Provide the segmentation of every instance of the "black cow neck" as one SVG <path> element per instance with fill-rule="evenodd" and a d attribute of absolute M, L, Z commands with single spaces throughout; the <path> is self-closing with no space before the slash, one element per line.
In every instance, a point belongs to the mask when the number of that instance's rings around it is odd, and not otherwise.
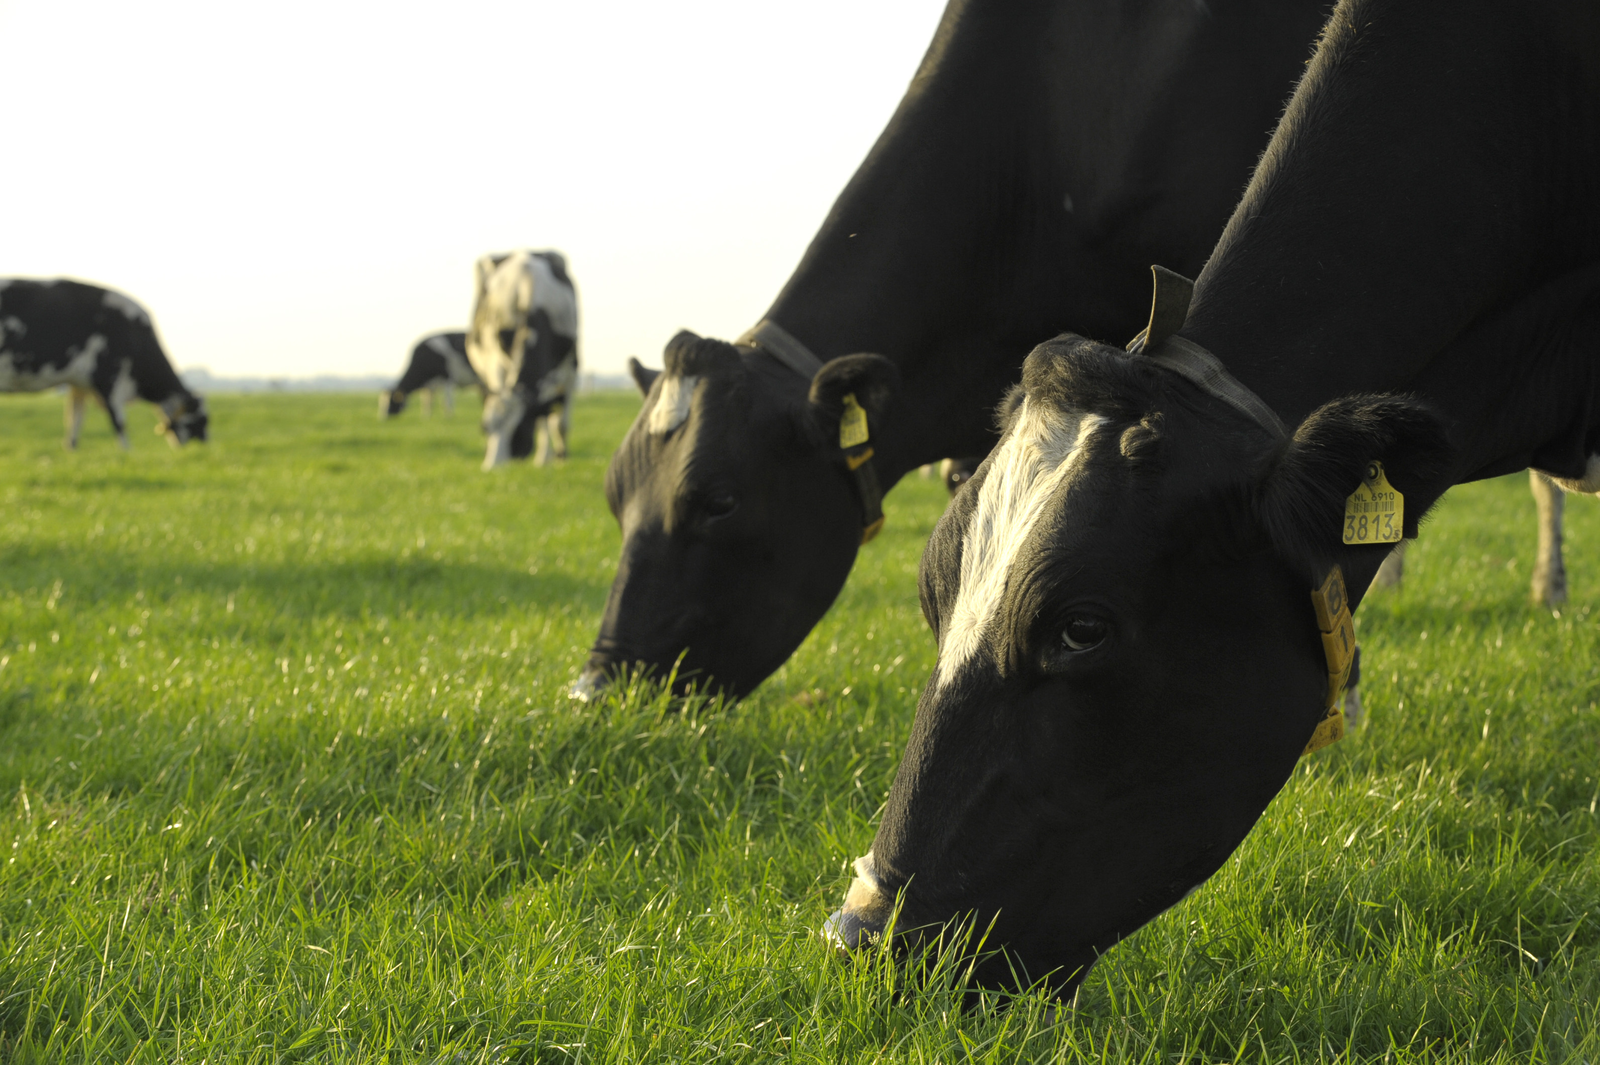
<path fill-rule="evenodd" d="M 1132 14 L 1115 5 L 1053 0 L 951 0 L 933 43 L 896 114 L 832 209 L 799 266 L 766 315 L 825 360 L 856 352 L 882 353 L 900 368 L 904 392 L 878 438 L 877 465 L 890 485 L 907 470 L 942 457 L 984 454 L 996 442 L 991 412 L 1034 345 L 1066 329 L 1122 342 L 1143 323 L 1150 261 L 1193 275 L 1203 262 L 1260 148 L 1260 130 L 1268 127 L 1320 22 L 1320 1 L 1278 4 L 1269 12 L 1228 2 L 1189 6 L 1155 5 Z"/>
<path fill-rule="evenodd" d="M 1571 64 L 1546 61 L 1555 44 L 1548 22 L 1490 0 L 1408 3 L 1366 0 L 1342 5 L 1242 201 L 1198 281 L 1182 335 L 1212 351 L 1292 427 L 1327 400 L 1355 392 L 1419 392 L 1461 427 L 1462 471 L 1492 465 L 1495 450 L 1523 445 L 1476 431 L 1475 416 L 1500 404 L 1524 382 L 1515 357 L 1477 368 L 1494 376 L 1464 382 L 1437 364 L 1471 328 L 1600 255 L 1600 221 L 1593 198 L 1573 197 L 1558 175 L 1594 172 L 1597 132 L 1593 97 L 1594 70 L 1575 76 Z M 1529 424 L 1511 432 L 1538 433 Z"/>

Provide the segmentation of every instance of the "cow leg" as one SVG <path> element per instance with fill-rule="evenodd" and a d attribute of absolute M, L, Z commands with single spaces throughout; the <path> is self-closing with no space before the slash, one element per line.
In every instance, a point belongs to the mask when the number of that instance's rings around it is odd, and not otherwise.
<path fill-rule="evenodd" d="M 1533 604 L 1542 605 L 1554 610 L 1567 601 L 1567 585 L 1563 554 L 1563 525 L 1564 495 L 1559 486 L 1543 473 L 1530 469 L 1530 485 L 1538 513 L 1538 545 L 1530 592 Z"/>
<path fill-rule="evenodd" d="M 564 399 L 559 405 L 559 414 L 554 422 L 556 435 L 556 458 L 564 462 L 568 456 L 568 440 L 570 433 L 570 406 Z"/>
<path fill-rule="evenodd" d="M 120 447 L 125 451 L 129 450 L 130 446 L 126 430 L 126 407 L 125 402 L 121 396 L 121 388 L 113 390 L 112 394 L 104 399 L 104 404 L 110 419 Z"/>
<path fill-rule="evenodd" d="M 550 439 L 553 420 L 548 414 L 537 419 L 534 426 L 534 436 L 536 443 L 536 451 L 534 460 L 535 466 L 544 467 L 550 465 Z"/>
<path fill-rule="evenodd" d="M 1358 645 L 1352 664 L 1350 675 L 1342 697 L 1342 707 L 1347 731 L 1354 731 L 1363 724 L 1365 715 L 1359 691 L 1361 651 Z"/>
<path fill-rule="evenodd" d="M 1404 571 L 1404 556 L 1408 541 L 1401 541 L 1387 556 L 1374 577 L 1370 587 L 1372 589 L 1397 587 L 1402 583 Z"/>
<path fill-rule="evenodd" d="M 431 385 L 423 389 L 421 395 L 421 412 L 424 417 L 431 417 L 432 413 L 434 389 Z"/>
<path fill-rule="evenodd" d="M 63 446 L 68 450 L 75 450 L 78 446 L 84 414 L 84 410 L 87 393 L 73 384 L 68 389 L 65 408 L 65 422 L 66 434 Z"/>
<path fill-rule="evenodd" d="M 447 383 L 443 387 L 442 392 L 443 404 L 447 415 L 454 415 L 454 385 Z"/>

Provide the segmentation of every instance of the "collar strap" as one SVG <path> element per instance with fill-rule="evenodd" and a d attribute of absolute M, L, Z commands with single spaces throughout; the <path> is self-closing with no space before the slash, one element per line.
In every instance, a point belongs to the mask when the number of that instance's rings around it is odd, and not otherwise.
<path fill-rule="evenodd" d="M 1144 355 L 1163 367 L 1184 377 L 1203 391 L 1238 410 L 1264 429 L 1276 442 L 1286 439 L 1289 434 L 1281 419 L 1260 397 L 1230 374 L 1221 361 L 1207 349 L 1176 334 L 1186 318 L 1194 282 L 1160 266 L 1151 266 L 1154 284 L 1150 322 L 1126 347 L 1129 352 Z"/>
<path fill-rule="evenodd" d="M 1328 680 L 1323 713 L 1301 755 L 1309 754 L 1342 739 L 1345 734 L 1345 720 L 1341 701 L 1356 655 L 1356 642 L 1346 589 L 1340 567 L 1335 565 L 1327 574 L 1321 586 L 1310 593 L 1328 669 Z"/>
<path fill-rule="evenodd" d="M 860 543 L 864 545 L 876 536 L 886 522 L 882 508 L 882 489 L 870 460 L 875 453 L 870 444 L 866 414 L 852 393 L 845 396 L 845 407 L 840 428 L 840 446 L 863 509 L 863 530 Z M 769 355 L 808 381 L 813 380 L 824 364 L 807 346 L 772 320 L 764 319 L 736 340 L 736 345 L 753 348 Z"/>
<path fill-rule="evenodd" d="M 736 345 L 755 348 L 764 352 L 809 381 L 823 367 L 823 362 L 800 341 L 776 323 L 769 319 L 764 319 L 735 341 Z"/>
<path fill-rule="evenodd" d="M 1150 323 L 1126 346 L 1129 352 L 1142 355 L 1185 378 L 1206 393 L 1228 404 L 1260 426 L 1278 443 L 1290 435 L 1280 418 L 1261 398 L 1230 374 L 1221 361 L 1204 347 L 1177 335 L 1187 316 L 1193 290 L 1192 281 L 1162 267 L 1152 265 L 1153 289 Z M 1335 564 L 1311 595 L 1317 625 L 1323 646 L 1328 678 L 1322 713 L 1301 755 L 1309 754 L 1342 739 L 1346 731 L 1342 700 L 1357 653 L 1354 629 L 1341 568 Z"/>

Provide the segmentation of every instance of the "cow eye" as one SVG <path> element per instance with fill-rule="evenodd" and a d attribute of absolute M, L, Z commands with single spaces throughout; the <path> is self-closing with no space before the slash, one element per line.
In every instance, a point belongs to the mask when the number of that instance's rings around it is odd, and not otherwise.
<path fill-rule="evenodd" d="M 720 518 L 732 513 L 738 507 L 738 500 L 731 492 L 723 491 L 709 493 L 704 499 L 702 505 L 706 514 L 712 518 Z"/>
<path fill-rule="evenodd" d="M 1087 651 L 1103 642 L 1109 633 L 1109 624 L 1102 619 L 1091 615 L 1071 615 L 1061 635 L 1062 644 L 1068 649 L 1075 652 Z"/>

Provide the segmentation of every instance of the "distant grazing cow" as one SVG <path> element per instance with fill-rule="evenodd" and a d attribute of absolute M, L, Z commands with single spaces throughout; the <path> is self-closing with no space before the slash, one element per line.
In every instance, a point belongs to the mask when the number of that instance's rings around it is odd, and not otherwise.
<path fill-rule="evenodd" d="M 785 661 L 834 601 L 864 541 L 879 526 L 882 491 L 919 466 L 949 456 L 983 456 L 995 442 L 993 407 L 1018 377 L 1023 352 L 1074 323 L 1098 336 L 1127 337 L 1148 317 L 1150 261 L 1198 271 L 1215 242 L 1325 19 L 1325 0 L 1106 3 L 1099 0 L 950 0 L 933 42 L 895 115 L 841 195 L 766 317 L 734 345 L 682 333 L 667 345 L 664 373 L 638 368 L 633 376 L 648 397 L 607 471 L 607 493 L 624 535 L 617 572 L 595 644 L 572 694 L 587 698 L 612 670 L 637 664 L 694 683 L 743 695 Z"/>
<path fill-rule="evenodd" d="M 966 917 L 1007 955 L 973 974 L 986 985 L 1041 979 L 1063 996 L 1076 988 L 1098 956 L 1204 882 L 1227 860 L 1306 753 L 1339 737 L 1338 701 L 1353 640 L 1351 616 L 1390 549 L 1452 485 L 1536 467 L 1567 491 L 1600 492 L 1600 4 L 1544 0 L 1341 0 L 1233 216 L 1194 286 L 1164 274 L 1146 330 L 1125 350 L 1069 333 L 1035 348 L 1007 405 L 1004 437 L 940 520 L 921 563 L 921 605 L 940 647 L 870 851 L 830 931 L 849 947 L 877 939 L 897 904 L 903 930 Z"/>
<path fill-rule="evenodd" d="M 466 353 L 486 392 L 482 426 L 488 439 L 483 469 L 489 470 L 514 458 L 526 458 L 538 436 L 537 465 L 547 465 L 552 451 L 557 459 L 566 458 L 571 398 L 577 384 L 577 297 L 562 255 L 554 251 L 519 251 L 482 257 L 476 264 L 476 289 L 470 329 L 466 342 Z"/>
<path fill-rule="evenodd" d="M 411 395 L 421 393 L 424 414 L 431 413 L 431 398 L 435 392 L 442 392 L 446 410 L 453 412 L 453 394 L 456 387 L 475 387 L 482 391 L 482 384 L 466 357 L 466 334 L 462 332 L 440 332 L 423 337 L 413 348 L 408 365 L 395 388 L 380 394 L 380 417 L 389 418 L 401 413 Z"/>
<path fill-rule="evenodd" d="M 176 447 L 191 439 L 206 440 L 208 417 L 204 400 L 184 387 L 163 351 L 147 310 L 121 293 L 72 280 L 0 279 L 0 392 L 27 392 L 68 385 L 65 447 L 76 448 L 81 430 L 85 397 L 93 394 L 107 411 L 121 447 L 127 448 L 126 407 L 135 397 L 156 405 L 162 421 L 157 429 Z"/>

